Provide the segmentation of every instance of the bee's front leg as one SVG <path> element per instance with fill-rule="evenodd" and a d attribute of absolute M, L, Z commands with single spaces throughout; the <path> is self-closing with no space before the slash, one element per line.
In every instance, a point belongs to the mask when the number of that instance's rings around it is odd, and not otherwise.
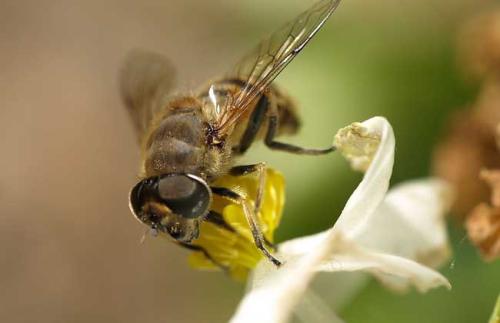
<path fill-rule="evenodd" d="M 245 197 L 227 188 L 221 187 L 211 187 L 213 193 L 226 198 L 242 206 L 246 219 L 250 227 L 254 241 L 256 246 L 263 254 L 268 260 L 278 267 L 282 265 L 282 262 L 275 257 L 266 247 L 265 238 L 262 232 L 257 215 L 252 208 L 250 204 Z"/>

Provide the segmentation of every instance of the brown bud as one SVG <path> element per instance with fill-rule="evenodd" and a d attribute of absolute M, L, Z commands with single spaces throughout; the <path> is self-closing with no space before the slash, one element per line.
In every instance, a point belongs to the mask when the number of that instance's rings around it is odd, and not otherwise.
<path fill-rule="evenodd" d="M 479 250 L 484 259 L 488 261 L 492 261 L 495 259 L 500 258 L 500 208 L 496 207 L 490 207 L 485 202 L 473 209 L 466 221 L 466 228 L 468 236 L 471 241 Z"/>
<path fill-rule="evenodd" d="M 463 29 L 458 38 L 459 56 L 459 62 L 461 66 L 467 73 L 475 78 L 484 79 L 491 73 L 500 74 L 500 10 L 496 10 L 479 16 L 469 22 Z"/>

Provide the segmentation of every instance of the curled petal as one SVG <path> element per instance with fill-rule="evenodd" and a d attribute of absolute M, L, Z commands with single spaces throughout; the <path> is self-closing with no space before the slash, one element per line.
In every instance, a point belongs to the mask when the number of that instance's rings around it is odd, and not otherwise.
<path fill-rule="evenodd" d="M 414 285 L 419 292 L 425 292 L 433 288 L 444 286 L 451 290 L 451 286 L 448 280 L 438 272 L 409 259 L 387 253 L 376 251 L 372 249 L 365 248 L 339 237 L 337 241 L 335 250 L 330 256 L 321 266 L 320 270 L 329 272 L 340 271 L 361 271 L 370 272 L 384 283 L 391 287 L 403 290 L 410 284 Z"/>
<path fill-rule="evenodd" d="M 379 117 L 374 117 L 360 124 L 355 124 L 355 127 L 349 134 L 350 141 L 342 143 L 345 146 L 359 146 L 359 142 L 365 138 L 371 142 L 374 137 L 379 137 L 380 141 L 376 150 L 373 155 L 373 159 L 365 174 L 363 179 L 351 196 L 346 204 L 342 213 L 335 224 L 333 230 L 339 232 L 344 236 L 349 238 L 367 230 L 370 217 L 382 201 L 388 189 L 394 161 L 395 140 L 393 131 L 391 126 L 385 118 Z M 350 155 L 346 155 L 347 158 L 354 158 Z M 362 132 L 359 127 L 363 128 Z"/>

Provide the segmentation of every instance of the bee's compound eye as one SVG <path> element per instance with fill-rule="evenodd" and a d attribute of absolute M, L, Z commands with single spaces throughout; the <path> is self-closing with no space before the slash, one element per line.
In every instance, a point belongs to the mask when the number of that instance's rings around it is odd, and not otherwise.
<path fill-rule="evenodd" d="M 158 195 L 169 209 L 174 213 L 185 218 L 191 219 L 198 218 L 206 214 L 211 202 L 211 193 L 209 188 L 205 181 L 197 176 L 186 174 L 170 174 L 159 179 L 158 186 Z"/>
<path fill-rule="evenodd" d="M 158 199 L 157 188 L 157 178 L 148 178 L 137 183 L 132 189 L 129 194 L 129 206 L 134 216 L 141 222 L 153 228 L 156 228 L 169 211 Z"/>
<path fill-rule="evenodd" d="M 188 177 L 184 175 L 172 175 L 161 178 L 158 183 L 158 193 L 161 199 L 166 200 L 173 200 L 185 198 L 192 196 L 197 188 L 197 183 Z"/>
<path fill-rule="evenodd" d="M 146 200 L 148 195 L 150 195 L 150 187 L 148 180 L 142 180 L 135 185 L 132 189 L 129 194 L 129 207 L 133 214 L 139 221 L 144 222 L 144 214 L 142 214 L 142 207 Z"/>

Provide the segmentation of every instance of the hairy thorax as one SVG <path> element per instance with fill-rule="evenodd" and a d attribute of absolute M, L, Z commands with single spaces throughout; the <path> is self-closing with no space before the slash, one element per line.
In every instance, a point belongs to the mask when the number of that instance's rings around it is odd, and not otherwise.
<path fill-rule="evenodd" d="M 227 152 L 219 147 L 212 147 L 208 146 L 206 141 L 207 121 L 202 112 L 202 109 L 197 106 L 177 107 L 175 105 L 170 107 L 167 113 L 160 117 L 152 127 L 153 130 L 148 134 L 144 146 L 144 151 L 145 155 L 143 168 L 144 177 L 148 177 L 174 173 L 187 173 L 192 174 L 206 178 L 215 178 L 227 162 L 226 159 Z"/>

